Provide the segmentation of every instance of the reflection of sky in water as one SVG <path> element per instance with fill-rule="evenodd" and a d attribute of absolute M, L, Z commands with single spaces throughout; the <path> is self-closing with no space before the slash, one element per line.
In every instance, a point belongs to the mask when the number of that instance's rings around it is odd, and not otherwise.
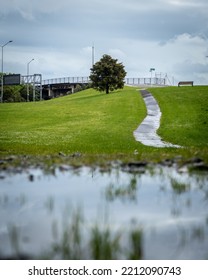
<path fill-rule="evenodd" d="M 8 175 L 0 181 L 0 253 L 10 253 L 10 241 L 8 235 L 9 230 L 15 225 L 19 232 L 22 241 L 21 245 L 25 251 L 37 253 L 44 249 L 52 242 L 52 224 L 57 223 L 59 230 L 59 235 L 64 222 L 68 219 L 73 209 L 81 207 L 87 228 L 99 221 L 102 225 L 105 215 L 112 230 L 116 229 L 129 230 L 132 220 L 143 228 L 143 237 L 144 258 L 156 259 L 187 258 L 194 259 L 208 257 L 208 187 L 207 176 L 180 174 L 172 169 L 164 168 L 160 170 L 147 171 L 143 174 L 130 174 L 117 169 L 112 169 L 110 173 L 100 173 L 99 170 L 85 167 L 77 171 L 70 170 L 63 172 L 56 170 L 55 175 L 45 175 L 39 170 L 32 170 L 28 173 Z M 29 180 L 29 174 L 34 174 L 34 181 Z"/>

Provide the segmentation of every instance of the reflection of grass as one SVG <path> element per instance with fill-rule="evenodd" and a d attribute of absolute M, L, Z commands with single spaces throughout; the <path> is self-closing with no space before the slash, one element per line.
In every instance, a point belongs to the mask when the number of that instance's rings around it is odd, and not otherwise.
<path fill-rule="evenodd" d="M 53 256 L 53 257 L 57 256 L 62 259 L 81 259 L 82 255 L 81 250 L 82 236 L 81 231 L 82 233 L 82 224 L 83 220 L 81 215 L 78 211 L 74 213 L 73 212 L 71 222 L 69 225 L 65 224 L 64 227 L 63 233 L 60 241 L 56 241 L 53 245 L 52 247 L 52 251 L 49 255 Z"/>
<path fill-rule="evenodd" d="M 190 184 L 182 183 L 178 181 L 174 178 L 170 178 L 171 185 L 174 191 L 178 194 L 180 194 L 188 190 L 189 188 L 190 190 Z"/>
<path fill-rule="evenodd" d="M 136 198 L 137 185 L 137 181 L 136 177 L 132 177 L 128 185 L 123 186 L 119 186 L 117 187 L 113 184 L 111 184 L 107 187 L 106 192 L 106 198 L 111 201 L 112 201 L 117 198 L 135 200 Z"/>
<path fill-rule="evenodd" d="M 130 248 L 129 259 L 134 260 L 138 260 L 142 258 L 142 231 L 139 229 L 135 229 L 130 232 Z"/>
<path fill-rule="evenodd" d="M 49 253 L 45 255 L 47 258 L 52 259 L 56 258 L 65 259 L 83 259 L 106 260 L 119 259 L 120 253 L 127 259 L 134 259 L 134 260 L 142 258 L 142 243 L 142 231 L 138 228 L 134 228 L 129 234 L 130 246 L 126 249 L 122 241 L 125 233 L 122 234 L 121 232 L 114 233 L 109 226 L 103 226 L 95 224 L 87 234 L 88 238 L 83 235 L 84 230 L 84 226 L 83 221 L 80 214 L 75 214 L 72 218 L 71 224 L 64 230 L 60 241 L 56 241 Z"/>
<path fill-rule="evenodd" d="M 9 236 L 12 248 L 13 248 L 14 252 L 15 255 L 19 255 L 20 248 L 19 247 L 19 232 L 17 228 L 18 227 L 14 225 L 10 225 L 8 228 Z"/>
<path fill-rule="evenodd" d="M 204 240 L 205 234 L 204 228 L 201 226 L 195 226 L 192 230 L 192 237 L 194 238 L 198 238 L 200 240 Z"/>
<path fill-rule="evenodd" d="M 98 225 L 95 225 L 92 230 L 91 235 L 90 246 L 92 257 L 93 259 L 100 260 L 105 260 L 116 259 L 117 255 L 120 250 L 120 234 L 118 234 L 114 237 L 112 237 L 112 234 L 109 228 L 107 228 L 103 230 L 99 229 Z"/>
<path fill-rule="evenodd" d="M 109 225 L 106 224 L 102 225 L 97 223 L 91 227 L 91 228 L 87 233 L 83 218 L 79 211 L 75 211 L 72 215 L 69 225 L 65 225 L 62 235 L 61 240 L 56 240 L 52 247 L 52 249 L 45 257 L 52 259 L 56 258 L 65 259 L 83 259 L 106 260 L 119 259 L 120 254 L 126 258 L 140 259 L 142 258 L 141 245 L 141 241 L 142 231 L 138 228 L 134 228 L 129 234 L 130 246 L 131 247 L 127 249 L 122 246 L 122 240 L 125 233 L 117 232 L 112 231 Z M 85 235 L 82 233 L 85 232 Z"/>
<path fill-rule="evenodd" d="M 79 260 L 84 259 L 105 260 L 120 259 L 118 258 L 127 259 L 142 259 L 142 233 L 141 229 L 135 226 L 127 233 L 127 231 L 122 231 L 114 232 L 109 225 L 103 225 L 96 223 L 87 231 L 80 211 L 75 211 L 72 215 L 70 221 L 65 223 L 60 239 L 58 237 L 56 222 L 52 223 L 52 228 L 54 239 L 54 241 L 51 246 L 47 251 L 43 252 L 36 256 L 31 252 L 28 258 L 45 259 L 64 259 Z M 11 226 L 9 230 L 10 241 L 13 251 L 13 256 L 5 256 L 10 259 L 20 259 L 23 255 L 26 259 L 27 257 L 24 252 L 22 252 L 20 247 L 21 236 L 16 226 Z M 129 243 L 123 242 L 123 241 L 129 239 Z M 2 257 L 0 253 L 0 260 Z"/>
<path fill-rule="evenodd" d="M 51 197 L 49 197 L 46 202 L 45 205 L 49 212 L 52 213 L 54 208 L 54 199 Z"/>

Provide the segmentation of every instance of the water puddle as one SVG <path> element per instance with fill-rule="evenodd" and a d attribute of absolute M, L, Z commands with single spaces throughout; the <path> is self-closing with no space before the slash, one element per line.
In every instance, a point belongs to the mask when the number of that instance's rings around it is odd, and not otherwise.
<path fill-rule="evenodd" d="M 180 173 L 172 167 L 161 167 L 136 170 L 133 172 L 121 166 L 107 170 L 85 167 L 75 169 L 69 166 L 46 171 L 39 169 L 31 169 L 18 173 L 0 172 L 0 258 L 46 258 L 53 259 L 57 258 L 86 259 L 182 259 L 208 259 L 208 186 L 207 173 L 192 174 L 186 172 Z"/>

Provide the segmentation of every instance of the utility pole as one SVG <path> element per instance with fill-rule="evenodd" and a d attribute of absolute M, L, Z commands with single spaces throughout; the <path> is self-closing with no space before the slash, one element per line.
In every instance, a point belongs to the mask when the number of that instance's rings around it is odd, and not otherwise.
<path fill-rule="evenodd" d="M 28 62 L 27 65 L 27 102 L 29 102 L 29 65 L 33 60 L 34 62 L 34 58 Z"/>
<path fill-rule="evenodd" d="M 94 65 L 94 54 L 95 48 L 94 47 L 94 43 L 93 41 L 92 48 L 92 68 Z"/>
<path fill-rule="evenodd" d="M 4 72 L 3 65 L 3 48 L 8 44 L 14 41 L 11 40 L 9 41 L 3 45 L 1 46 L 2 50 L 2 59 L 1 72 L 2 72 L 1 75 L 1 102 L 3 102 L 3 89 L 4 91 L 3 86 L 3 77 L 4 75 L 3 70 Z"/>

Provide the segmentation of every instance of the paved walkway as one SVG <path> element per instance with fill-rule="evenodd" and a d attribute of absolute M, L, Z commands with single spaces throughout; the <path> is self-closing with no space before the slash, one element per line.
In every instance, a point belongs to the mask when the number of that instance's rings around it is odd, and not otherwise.
<path fill-rule="evenodd" d="M 141 90 L 141 93 L 147 108 L 147 115 L 146 117 L 137 129 L 133 133 L 136 140 L 147 146 L 160 147 L 172 147 L 179 148 L 180 146 L 165 142 L 164 142 L 156 132 L 160 125 L 161 112 L 158 104 L 154 97 L 146 90 Z"/>

